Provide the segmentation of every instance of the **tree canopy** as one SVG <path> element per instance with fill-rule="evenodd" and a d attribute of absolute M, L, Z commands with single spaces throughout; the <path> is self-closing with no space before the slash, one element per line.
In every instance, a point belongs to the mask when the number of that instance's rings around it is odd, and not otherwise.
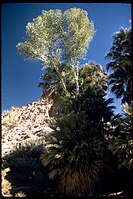
<path fill-rule="evenodd" d="M 66 59 L 70 59 L 69 61 L 77 59 L 83 58 L 88 47 L 88 42 L 90 42 L 94 34 L 94 28 L 93 23 L 89 21 L 86 11 L 79 9 L 75 8 L 71 8 L 63 13 L 59 10 L 42 11 L 42 14 L 33 20 L 33 22 L 27 24 L 26 28 L 26 32 L 28 39 L 24 42 L 16 44 L 19 51 L 25 58 L 35 60 L 39 60 L 43 61 L 45 65 L 49 64 L 50 59 L 57 59 L 58 56 L 60 62 L 62 62 Z"/>
<path fill-rule="evenodd" d="M 81 9 L 77 8 L 72 8 L 62 13 L 62 10 L 56 10 L 42 11 L 42 14 L 36 18 L 31 23 L 29 22 L 26 27 L 27 40 L 21 43 L 18 43 L 17 46 L 19 53 L 27 59 L 35 60 L 41 60 L 44 64 L 44 68 L 50 70 L 55 70 L 61 83 L 63 89 L 66 90 L 65 78 L 62 73 L 64 68 L 64 63 L 67 70 L 71 66 L 73 69 L 73 75 L 75 80 L 76 88 L 76 95 L 79 91 L 78 78 L 78 64 L 79 60 L 84 58 L 89 45 L 89 43 L 92 39 L 94 35 L 94 27 L 93 22 L 90 22 L 87 15 L 87 12 Z"/>
<path fill-rule="evenodd" d="M 122 29 L 114 34 L 113 39 L 113 43 L 111 48 L 109 52 L 107 53 L 106 58 L 111 59 L 111 60 L 106 66 L 108 70 L 110 68 L 112 71 L 110 75 L 109 76 L 109 84 L 111 84 L 111 91 L 116 94 L 114 95 L 118 98 L 121 98 L 122 96 L 122 103 L 128 102 L 126 103 L 130 104 L 132 99 L 133 99 L 132 92 L 132 72 L 133 74 L 132 67 L 132 40 L 131 36 L 132 34 L 132 30 L 130 29 L 126 29 L 122 28 Z"/>

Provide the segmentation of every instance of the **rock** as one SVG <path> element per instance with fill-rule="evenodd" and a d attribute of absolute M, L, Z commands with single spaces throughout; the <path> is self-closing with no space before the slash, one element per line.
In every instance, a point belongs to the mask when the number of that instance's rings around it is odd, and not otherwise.
<path fill-rule="evenodd" d="M 55 122 L 54 116 L 53 118 L 51 114 L 49 117 L 49 114 L 50 110 L 53 105 L 53 101 L 50 99 L 44 99 L 42 98 L 37 101 L 28 104 L 19 108 L 14 108 L 14 107 L 8 112 L 2 113 L 2 157 L 7 154 L 11 152 L 16 144 L 29 140 L 33 140 L 43 138 L 43 141 L 45 136 L 45 135 L 53 131 L 54 130 L 49 127 L 50 124 Z"/>
<path fill-rule="evenodd" d="M 28 104 L 19 108 L 12 108 L 11 111 L 5 112 L 1 114 L 2 122 L 1 121 L 2 127 L 2 137 L 1 141 L 2 151 L 2 158 L 3 158 L 22 146 L 25 146 L 31 142 L 36 143 L 36 145 L 43 147 L 45 146 L 45 136 L 51 133 L 53 129 L 49 127 L 55 122 L 55 116 L 51 114 L 55 112 L 56 111 L 50 111 L 53 106 L 53 101 L 49 99 L 44 99 L 42 98 L 37 101 Z M 10 197 L 12 196 L 10 192 L 11 186 L 11 185 L 5 178 L 4 173 L 2 173 L 2 192 L 4 196 L 8 196 Z M 25 196 L 21 193 L 17 193 L 16 197 L 20 197 Z M 51 191 L 47 189 L 46 194 L 46 196 L 48 191 Z M 51 194 L 51 198 L 55 195 Z"/>

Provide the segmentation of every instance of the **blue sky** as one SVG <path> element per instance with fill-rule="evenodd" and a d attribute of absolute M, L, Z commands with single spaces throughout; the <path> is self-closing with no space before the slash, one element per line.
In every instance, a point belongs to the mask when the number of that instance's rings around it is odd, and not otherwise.
<path fill-rule="evenodd" d="M 114 32 L 118 31 L 121 27 L 128 28 L 130 27 L 131 11 L 131 4 L 113 3 L 112 4 L 108 3 L 48 3 L 11 3 L 7 4 L 3 4 L 2 7 L 2 57 L 2 110 L 6 110 L 11 108 L 12 106 L 16 107 L 20 107 L 26 105 L 31 102 L 35 101 L 39 99 L 42 93 L 41 89 L 37 88 L 41 76 L 43 72 L 41 62 L 37 62 L 25 61 L 22 56 L 19 55 L 16 46 L 17 42 L 22 42 L 26 38 L 25 31 L 25 26 L 35 18 L 40 15 L 42 10 L 57 9 L 64 11 L 70 8 L 75 7 L 83 9 L 87 11 L 89 19 L 93 20 L 96 32 L 94 37 L 91 43 L 87 54 L 87 58 L 86 62 L 93 60 L 98 64 L 102 65 L 104 69 L 108 60 L 105 60 L 105 53 L 110 50 L 112 43 L 112 36 Z M 120 100 L 115 99 L 116 113 L 121 111 Z M 111 93 L 108 97 L 114 97 Z"/>

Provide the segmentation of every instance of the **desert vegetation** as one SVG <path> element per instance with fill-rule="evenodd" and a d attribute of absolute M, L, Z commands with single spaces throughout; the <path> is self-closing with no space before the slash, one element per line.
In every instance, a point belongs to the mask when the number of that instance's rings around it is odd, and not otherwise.
<path fill-rule="evenodd" d="M 133 128 L 132 124 L 133 114 L 132 81 L 132 72 L 131 29 L 122 29 L 115 33 L 113 39 L 112 47 L 105 57 L 110 60 L 105 69 L 97 63 L 91 62 L 81 65 L 80 62 L 86 55 L 87 50 L 95 32 L 93 22 L 89 20 L 87 12 L 81 9 L 75 8 L 71 8 L 63 13 L 59 10 L 41 11 L 43 13 L 26 26 L 27 40 L 17 44 L 17 48 L 20 54 L 26 58 L 35 61 L 40 60 L 44 64 L 43 68 L 45 72 L 42 76 L 41 81 L 38 86 L 42 89 L 42 98 L 52 100 L 53 103 L 49 110 L 53 109 L 54 122 L 50 122 L 49 126 L 52 130 L 44 136 L 45 142 L 37 144 L 37 140 L 31 141 L 24 145 L 21 143 L 9 154 L 4 156 L 2 166 L 3 172 L 8 169 L 5 175 L 5 179 L 9 181 L 5 183 L 12 196 L 19 197 L 33 196 L 52 197 L 76 197 L 99 198 L 129 198 L 133 197 L 132 186 L 133 188 Z M 107 94 L 110 88 L 117 98 L 120 98 L 123 108 L 123 114 L 115 114 L 115 106 L 113 98 L 107 98 Z M 111 75 L 107 74 L 111 68 Z M 45 128 L 46 123 L 42 124 Z M 7 191 L 3 191 L 3 195 Z M 51 116 L 49 114 L 49 121 Z"/>

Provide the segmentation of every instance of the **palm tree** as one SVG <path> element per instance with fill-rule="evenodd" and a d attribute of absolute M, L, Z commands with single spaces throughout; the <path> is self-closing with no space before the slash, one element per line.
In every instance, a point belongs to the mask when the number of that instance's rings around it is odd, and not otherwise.
<path fill-rule="evenodd" d="M 62 85 L 62 83 L 59 75 L 52 65 L 51 67 L 46 67 L 45 72 L 46 73 L 42 75 L 41 80 L 43 80 L 39 83 L 38 87 L 42 88 L 43 93 L 41 97 L 48 97 L 48 96 L 54 100 L 54 105 L 57 104 L 59 105 L 59 109 L 64 111 L 63 112 L 63 113 L 67 113 L 73 109 L 73 106 L 75 102 L 76 96 L 76 84 L 75 79 L 73 75 L 73 68 L 65 63 L 62 63 L 60 73 L 62 73 L 62 77 L 64 77 L 64 81 L 66 86 L 66 90 Z M 79 76 L 78 75 L 79 92 L 78 96 L 79 95 L 88 88 L 89 85 L 95 86 L 96 85 L 101 89 L 103 89 L 105 93 L 104 95 L 105 95 L 108 88 L 107 81 L 107 77 L 105 72 L 100 65 L 96 65 L 95 63 L 91 62 L 92 63 L 87 63 L 83 66 L 78 68 Z"/>
<path fill-rule="evenodd" d="M 118 159 L 118 168 L 124 167 L 130 169 L 132 168 L 133 170 L 133 122 L 133 102 L 131 102 L 130 106 L 124 106 L 124 111 L 125 117 L 122 119 L 120 124 L 118 125 L 122 126 L 119 128 L 119 133 L 118 135 L 113 137 L 110 141 L 109 148 L 112 150 L 113 154 L 116 154 Z"/>
<path fill-rule="evenodd" d="M 106 65 L 108 71 L 109 68 L 110 70 L 111 68 L 112 72 L 109 76 L 109 84 L 112 85 L 111 90 L 115 94 L 117 98 L 121 98 L 122 96 L 122 103 L 128 102 L 126 103 L 130 104 L 132 99 L 133 99 L 132 92 L 132 49 L 131 51 L 132 45 L 132 37 L 131 39 L 132 34 L 132 30 L 130 29 L 123 29 L 124 28 L 120 29 L 120 31 L 115 33 L 113 37 L 113 45 L 109 52 L 107 53 L 106 58 L 113 60 Z"/>
<path fill-rule="evenodd" d="M 58 72 L 56 71 L 53 65 L 45 67 L 45 72 L 42 76 L 41 78 L 41 82 L 38 85 L 38 87 L 42 89 L 43 92 L 42 97 L 46 98 L 48 97 L 52 99 L 53 99 L 53 108 L 57 110 L 53 110 L 61 114 L 66 112 L 66 108 L 67 108 L 68 110 L 70 105 L 69 103 L 71 95 L 70 96 L 69 88 L 71 84 L 71 87 L 74 86 L 74 82 L 73 85 L 71 79 L 73 79 L 73 73 L 71 67 L 65 65 L 67 64 L 63 63 L 61 65 L 61 70 L 60 68 Z M 64 87 L 63 85 L 59 73 L 64 79 Z M 65 108 L 63 108 L 63 107 L 65 103 Z M 71 90 L 72 92 L 72 89 Z"/>
<path fill-rule="evenodd" d="M 108 140 L 109 142 L 109 148 L 114 156 L 116 160 L 117 170 L 118 168 L 117 173 L 124 177 L 125 175 L 129 176 L 127 180 L 124 179 L 124 184 L 125 184 L 123 188 L 124 193 L 128 199 L 129 198 L 133 195 L 133 189 L 132 191 L 133 185 L 133 102 L 131 102 L 130 106 L 125 106 L 124 104 L 124 110 L 123 108 L 124 113 L 124 117 L 120 119 L 122 120 L 121 121 L 118 125 L 117 131 L 112 138 Z M 114 133 L 116 130 L 117 129 L 114 129 Z"/>
<path fill-rule="evenodd" d="M 113 99 L 104 99 L 103 90 L 100 91 L 98 87 L 94 86 L 90 86 L 88 89 L 78 96 L 77 101 L 77 107 L 73 103 L 74 110 L 65 117 L 58 120 L 54 127 L 54 131 L 47 137 L 46 144 L 46 152 L 41 156 L 43 164 L 49 167 L 49 176 L 51 179 L 58 175 L 59 180 L 58 182 L 57 191 L 61 192 L 67 195 L 74 196 L 86 196 L 95 192 L 95 189 L 100 179 L 100 172 L 103 167 L 104 161 L 105 141 L 104 136 L 106 123 L 110 121 L 113 116 L 113 106 L 109 106 Z"/>

